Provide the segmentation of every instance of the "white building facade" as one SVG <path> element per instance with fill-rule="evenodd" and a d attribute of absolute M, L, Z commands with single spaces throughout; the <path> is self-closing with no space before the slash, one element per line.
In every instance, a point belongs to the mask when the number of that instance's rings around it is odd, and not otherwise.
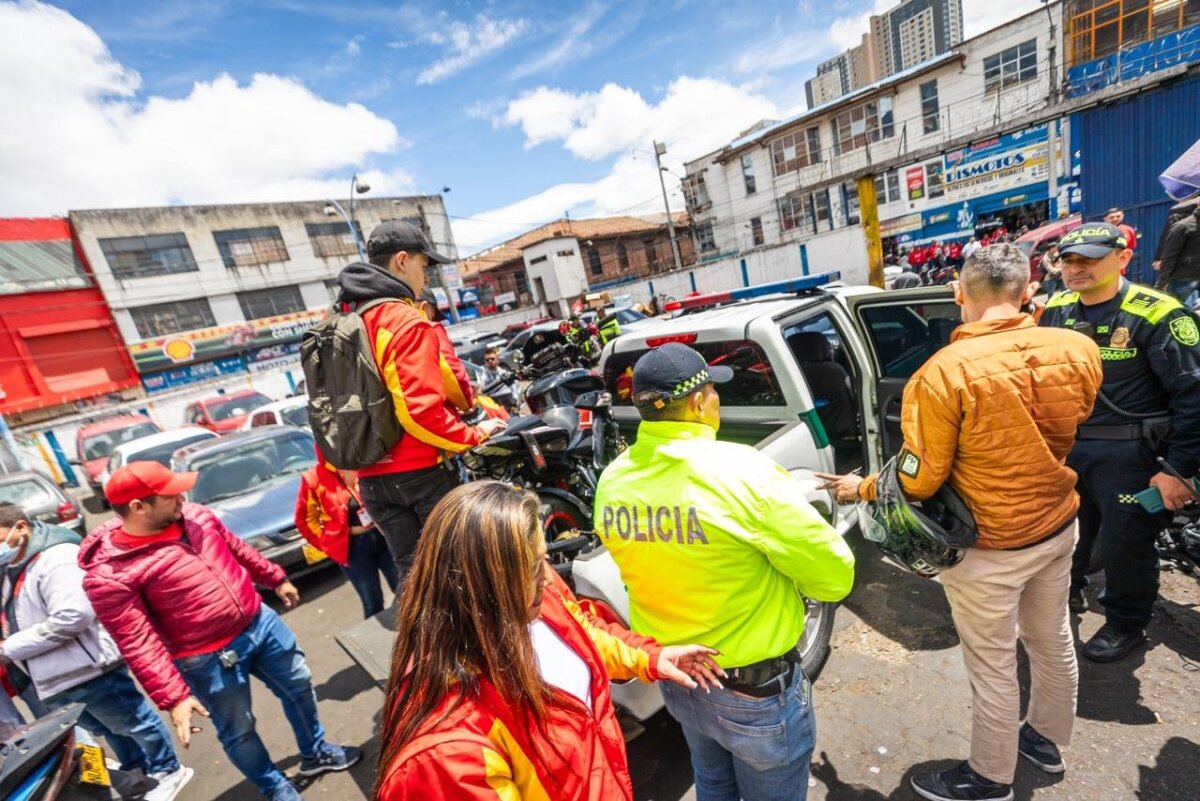
<path fill-rule="evenodd" d="M 1070 207 L 1071 172 L 1068 125 L 1054 122 L 1055 158 L 1049 158 L 1048 125 L 1027 126 L 1021 122 L 1051 103 L 1048 63 L 1050 24 L 1044 8 L 958 45 L 948 53 L 807 112 L 743 136 L 720 149 L 687 164 L 684 190 L 692 217 L 698 257 L 703 262 L 730 262 L 746 272 L 767 263 L 769 280 L 839 269 L 847 281 L 866 281 L 866 242 L 859 215 L 857 177 L 874 175 L 885 248 L 931 240 L 967 239 L 986 219 L 1023 213 L 1029 218 L 1052 219 Z M 1048 7 L 1060 31 L 1061 2 Z M 1049 198 L 1051 166 L 1058 190 Z"/>

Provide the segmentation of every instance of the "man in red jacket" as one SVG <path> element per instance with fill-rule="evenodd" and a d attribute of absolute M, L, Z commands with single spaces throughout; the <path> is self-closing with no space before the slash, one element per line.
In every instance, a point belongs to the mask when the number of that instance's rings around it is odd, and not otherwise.
<path fill-rule="evenodd" d="M 400 590 L 413 560 L 421 528 L 432 507 L 458 483 L 457 473 L 442 465 L 444 455 L 464 452 L 504 427 L 503 421 L 490 419 L 474 427 L 463 422 L 452 405 L 455 381 L 445 378 L 450 369 L 441 348 L 437 324 L 428 320 L 419 307 L 429 265 L 453 261 L 436 252 L 420 228 L 407 222 L 392 219 L 374 228 L 366 245 L 370 264 L 350 263 L 339 275 L 339 303 L 351 308 L 368 301 L 384 298 L 396 300 L 370 308 L 362 315 L 379 371 L 389 388 L 403 435 L 385 458 L 358 471 L 363 504 L 385 538 L 400 575 Z"/>
<path fill-rule="evenodd" d="M 248 678 L 255 675 L 279 697 L 300 749 L 302 777 L 347 769 L 362 758 L 359 748 L 328 743 L 318 716 L 310 672 L 293 633 L 273 610 L 263 604 L 254 583 L 273 589 L 288 608 L 298 605 L 300 596 L 283 571 L 227 529 L 208 508 L 184 502 L 183 494 L 195 484 L 196 473 L 176 474 L 155 462 L 134 462 L 114 472 L 106 488 L 107 498 L 119 517 L 95 529 L 81 544 L 79 563 L 85 572 L 84 589 L 98 617 L 113 638 L 134 675 L 157 706 L 168 711 L 182 745 L 189 745 L 193 713 L 211 717 L 222 745 L 233 764 L 271 801 L 301 801 L 298 791 L 274 764 L 256 731 Z"/>

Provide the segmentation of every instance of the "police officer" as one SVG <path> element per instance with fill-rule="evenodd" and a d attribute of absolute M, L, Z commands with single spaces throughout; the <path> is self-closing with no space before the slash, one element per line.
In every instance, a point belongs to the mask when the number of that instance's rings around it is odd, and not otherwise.
<path fill-rule="evenodd" d="M 1051 298 L 1040 321 L 1042 325 L 1073 328 L 1093 336 L 1101 350 L 1104 378 L 1092 415 L 1080 427 L 1067 464 L 1078 473 L 1080 535 L 1073 566 L 1070 602 L 1073 612 L 1087 609 L 1083 594 L 1093 547 L 1097 545 L 1107 582 L 1100 599 L 1107 622 L 1082 648 L 1085 658 L 1100 662 L 1120 660 L 1143 642 L 1158 589 L 1157 533 L 1169 522 L 1170 512 L 1149 513 L 1134 496 L 1151 487 L 1160 491 L 1165 509 L 1175 511 L 1192 500 L 1187 487 L 1155 462 L 1160 454 L 1179 475 L 1193 477 L 1200 466 L 1200 333 L 1195 316 L 1169 294 L 1126 281 L 1122 275 L 1132 256 L 1124 231 L 1109 223 L 1087 223 L 1064 236 L 1059 245 L 1061 273 L 1067 290 Z"/>
<path fill-rule="evenodd" d="M 601 347 L 605 346 L 612 340 L 621 335 L 620 324 L 614 309 L 609 309 L 601 308 L 597 313 L 596 323 L 598 327 L 598 333 L 600 340 Z"/>
<path fill-rule="evenodd" d="M 841 537 L 804 499 L 800 488 L 784 469 L 752 447 L 716 441 L 720 404 L 715 385 L 733 378 L 729 367 L 707 365 L 698 352 L 674 342 L 649 351 L 637 361 L 632 378 L 633 399 L 642 416 L 636 442 L 603 472 L 596 494 L 596 528 L 615 559 L 629 593 L 632 629 L 667 644 L 698 642 L 717 648 L 726 686 L 703 693 L 662 685 L 667 710 L 680 722 L 690 748 L 698 801 L 741 797 L 752 801 L 796 800 L 806 797 L 810 757 L 815 744 L 809 682 L 800 666 L 797 645 L 803 635 L 806 615 L 804 597 L 830 602 L 842 599 L 853 585 L 853 555 Z"/>

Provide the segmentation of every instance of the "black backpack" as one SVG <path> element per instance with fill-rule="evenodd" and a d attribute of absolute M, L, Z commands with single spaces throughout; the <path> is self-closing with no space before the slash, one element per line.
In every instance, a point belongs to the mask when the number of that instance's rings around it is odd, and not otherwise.
<path fill-rule="evenodd" d="M 386 456 L 404 434 L 396 415 L 392 394 L 380 374 L 362 315 L 366 310 L 386 302 L 395 302 L 395 298 L 380 298 L 361 304 L 351 311 L 342 312 L 336 304 L 329 317 L 304 333 L 300 353 L 308 394 L 309 422 L 322 455 L 337 468 L 352 470 L 370 466 Z"/>

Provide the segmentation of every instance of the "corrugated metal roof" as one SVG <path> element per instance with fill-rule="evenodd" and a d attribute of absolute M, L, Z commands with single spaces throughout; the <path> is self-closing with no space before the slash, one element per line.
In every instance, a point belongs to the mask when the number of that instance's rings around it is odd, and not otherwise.
<path fill-rule="evenodd" d="M 0 294 L 16 294 L 29 292 L 88 287 L 90 282 L 69 240 L 49 241 L 0 241 Z"/>

